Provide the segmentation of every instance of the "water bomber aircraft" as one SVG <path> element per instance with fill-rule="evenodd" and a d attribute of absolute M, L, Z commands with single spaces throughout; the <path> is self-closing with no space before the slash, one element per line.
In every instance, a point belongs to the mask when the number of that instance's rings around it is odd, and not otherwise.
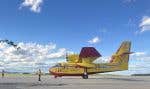
<path fill-rule="evenodd" d="M 54 75 L 55 78 L 65 76 L 82 76 L 83 79 L 88 79 L 88 75 L 92 74 L 101 73 L 110 72 L 119 71 L 128 70 L 129 55 L 133 52 L 130 52 L 131 44 L 131 42 L 129 41 L 124 41 L 119 48 L 116 53 L 111 56 L 111 59 L 109 63 L 94 63 L 94 62 L 97 58 L 101 57 L 101 54 L 93 47 L 83 47 L 81 50 L 80 54 L 71 54 L 66 56 L 66 62 L 59 63 L 49 69 L 50 74 Z"/>

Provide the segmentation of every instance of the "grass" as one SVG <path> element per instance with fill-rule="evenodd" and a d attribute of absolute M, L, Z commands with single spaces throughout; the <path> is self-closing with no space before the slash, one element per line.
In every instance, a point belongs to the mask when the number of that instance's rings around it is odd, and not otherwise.
<path fill-rule="evenodd" d="M 13 73 L 5 73 L 4 77 L 5 76 L 11 77 L 16 76 L 33 76 L 33 74 L 25 74 Z"/>
<path fill-rule="evenodd" d="M 32 74 L 28 73 L 30 74 L 26 73 L 28 74 L 16 73 L 5 73 L 4 76 L 8 77 L 12 77 L 15 76 L 13 77 L 19 76 L 23 76 L 21 77 L 25 76 L 24 77 L 37 76 L 37 74 Z M 42 76 L 50 76 L 50 74 L 42 74 Z M 0 78 L 2 76 L 0 72 Z"/>

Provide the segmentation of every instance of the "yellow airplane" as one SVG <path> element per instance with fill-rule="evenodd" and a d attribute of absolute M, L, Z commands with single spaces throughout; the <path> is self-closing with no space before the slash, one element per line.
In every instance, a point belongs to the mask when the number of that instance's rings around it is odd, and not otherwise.
<path fill-rule="evenodd" d="M 128 70 L 128 68 L 129 54 L 133 53 L 131 51 L 130 53 L 131 43 L 130 41 L 124 41 L 121 45 L 120 47 L 114 55 L 113 54 L 109 63 L 94 63 L 95 60 L 99 57 L 101 57 L 101 54 L 93 47 L 83 47 L 80 53 L 81 54 L 74 54 L 68 55 L 66 56 L 67 62 L 59 63 L 49 69 L 50 74 L 54 75 L 55 78 L 63 76 L 82 76 L 83 79 L 87 79 L 89 74 L 93 74 L 100 73 L 108 72 L 119 71 Z"/>

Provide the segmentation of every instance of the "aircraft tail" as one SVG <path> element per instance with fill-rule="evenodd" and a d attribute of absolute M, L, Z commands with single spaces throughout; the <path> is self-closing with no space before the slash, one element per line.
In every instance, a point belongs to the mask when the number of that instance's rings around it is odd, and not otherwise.
<path fill-rule="evenodd" d="M 119 63 L 121 68 L 121 69 L 125 70 L 128 69 L 129 54 L 131 54 L 130 50 L 131 46 L 131 42 L 130 41 L 126 41 L 122 42 L 122 43 L 120 47 L 114 55 L 112 55 L 112 57 L 110 61 L 110 63 Z"/>

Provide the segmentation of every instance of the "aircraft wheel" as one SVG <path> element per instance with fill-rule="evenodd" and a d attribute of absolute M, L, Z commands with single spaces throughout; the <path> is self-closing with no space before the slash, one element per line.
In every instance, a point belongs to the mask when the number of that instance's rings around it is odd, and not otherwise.
<path fill-rule="evenodd" d="M 84 72 L 82 77 L 84 78 L 82 79 L 88 79 L 88 77 L 87 68 L 84 68 Z"/>
<path fill-rule="evenodd" d="M 88 79 L 88 75 L 83 75 L 82 78 L 84 79 Z"/>
<path fill-rule="evenodd" d="M 57 78 L 57 76 L 54 76 L 54 78 Z"/>

